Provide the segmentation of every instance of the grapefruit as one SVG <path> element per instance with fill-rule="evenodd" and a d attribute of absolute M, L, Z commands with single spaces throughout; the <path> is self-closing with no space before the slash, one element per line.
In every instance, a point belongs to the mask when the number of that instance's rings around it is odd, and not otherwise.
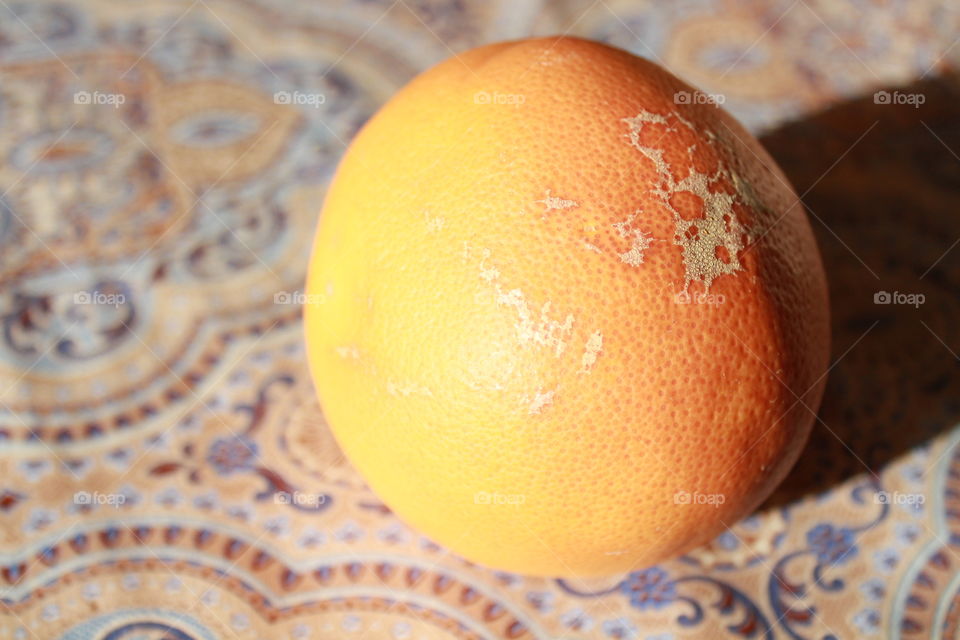
<path fill-rule="evenodd" d="M 761 145 L 716 103 L 653 63 L 599 43 L 563 37 L 493 44 L 459 54 L 413 79 L 364 126 L 343 158 L 326 196 L 309 268 L 305 322 L 309 366 L 328 422 L 344 452 L 384 503 L 415 528 L 474 562 L 526 575 L 601 576 L 652 564 L 709 540 L 755 509 L 789 470 L 805 442 L 823 389 L 829 346 L 826 283 L 817 248 L 799 199 Z"/>

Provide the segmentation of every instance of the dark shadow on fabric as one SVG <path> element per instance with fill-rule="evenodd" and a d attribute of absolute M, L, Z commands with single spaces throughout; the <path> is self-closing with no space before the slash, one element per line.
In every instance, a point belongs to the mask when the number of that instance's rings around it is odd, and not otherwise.
<path fill-rule="evenodd" d="M 764 507 L 782 506 L 807 495 L 821 493 L 858 474 L 877 473 L 892 460 L 915 447 L 922 446 L 960 421 L 960 217 L 960 83 L 956 78 L 942 77 L 887 91 L 892 103 L 923 95 L 923 105 L 877 103 L 870 94 L 770 132 L 760 139 L 788 176 L 807 208 L 820 247 L 830 286 L 833 362 L 820 412 L 809 442 L 792 472 Z"/>

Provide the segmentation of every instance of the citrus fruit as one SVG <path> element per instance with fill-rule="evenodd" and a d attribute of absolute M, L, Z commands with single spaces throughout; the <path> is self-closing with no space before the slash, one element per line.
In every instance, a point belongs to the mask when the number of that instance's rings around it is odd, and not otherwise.
<path fill-rule="evenodd" d="M 654 563 L 709 540 L 757 507 L 792 466 L 806 440 L 822 392 L 829 342 L 825 278 L 814 238 L 797 197 L 765 150 L 709 96 L 700 93 L 652 63 L 599 43 L 565 37 L 492 44 L 457 55 L 413 79 L 366 124 L 347 150 L 326 196 L 309 268 L 305 320 L 309 366 L 328 422 L 344 452 L 383 502 L 416 529 L 476 563 L 529 575 L 600 576 Z"/>

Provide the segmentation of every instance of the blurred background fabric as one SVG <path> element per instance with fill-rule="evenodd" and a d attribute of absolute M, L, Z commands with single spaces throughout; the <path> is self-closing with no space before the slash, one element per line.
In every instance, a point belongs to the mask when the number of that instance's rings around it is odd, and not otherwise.
<path fill-rule="evenodd" d="M 946 0 L 591 1 L 337 0 L 292 3 L 256 0 L 0 2 L 0 597 L 0 639 L 123 640 L 385 638 L 960 638 L 960 337 L 960 90 L 949 61 L 960 57 L 960 4 Z M 771 149 L 807 205 L 831 280 L 834 364 L 820 417 L 797 469 L 762 510 L 688 556 L 621 576 L 580 582 L 516 576 L 473 566 L 406 527 L 379 502 L 341 456 L 316 403 L 305 365 L 300 318 L 305 270 L 324 189 L 346 145 L 366 119 L 414 74 L 458 51 L 490 41 L 560 33 L 600 39 L 651 59 L 722 100 Z"/>

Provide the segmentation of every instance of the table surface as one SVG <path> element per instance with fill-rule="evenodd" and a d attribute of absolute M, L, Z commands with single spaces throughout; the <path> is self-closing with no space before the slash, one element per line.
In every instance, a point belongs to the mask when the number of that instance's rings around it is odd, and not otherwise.
<path fill-rule="evenodd" d="M 960 415 L 959 336 L 960 91 L 947 68 L 960 28 L 960 7 L 945 0 L 586 2 L 387 0 L 270 3 L 254 0 L 9 2 L 0 2 L 0 485 L 0 638 L 126 639 L 289 638 L 895 638 L 960 637 Z M 471 565 L 406 527 L 377 500 L 343 459 L 321 416 L 305 368 L 299 305 L 309 244 L 325 187 L 345 145 L 374 110 L 417 72 L 457 51 L 493 40 L 563 32 L 605 40 L 655 60 L 706 91 L 725 96 L 725 106 L 762 138 L 807 204 L 831 280 L 834 364 L 820 418 L 796 471 L 759 512 L 683 558 L 621 576 L 576 583 L 503 574 Z M 873 304 L 881 291 L 923 295 L 922 304 Z M 923 104 L 885 104 L 872 96 L 883 86 L 893 95 L 923 96 Z M 284 104 L 276 92 L 323 93 L 324 103 Z M 300 492 L 317 500 L 277 500 Z"/>

